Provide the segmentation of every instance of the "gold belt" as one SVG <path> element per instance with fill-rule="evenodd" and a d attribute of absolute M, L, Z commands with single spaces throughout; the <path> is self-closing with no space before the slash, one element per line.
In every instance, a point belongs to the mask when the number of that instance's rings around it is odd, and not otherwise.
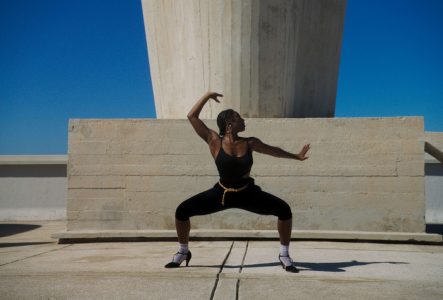
<path fill-rule="evenodd" d="M 225 194 L 228 192 L 239 192 L 245 190 L 249 185 L 249 183 L 241 187 L 236 189 L 234 188 L 228 188 L 224 186 L 221 182 L 220 180 L 218 183 L 224 190 L 221 203 L 222 205 L 223 206 L 224 206 Z"/>

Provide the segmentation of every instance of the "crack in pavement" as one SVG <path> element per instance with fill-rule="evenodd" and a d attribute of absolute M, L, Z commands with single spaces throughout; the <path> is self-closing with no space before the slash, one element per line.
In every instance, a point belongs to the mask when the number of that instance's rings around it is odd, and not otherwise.
<path fill-rule="evenodd" d="M 35 257 L 48 253 L 64 249 L 73 245 L 74 244 L 70 244 L 63 247 L 55 249 L 53 249 L 39 253 L 29 256 L 19 259 L 9 262 L 5 263 L 0 265 L 0 267 L 10 264 L 18 262 L 31 258 Z"/>
<path fill-rule="evenodd" d="M 239 274 L 243 273 L 242 272 L 243 267 L 245 259 L 248 249 L 249 241 L 247 241 L 244 254 L 242 259 L 239 271 Z M 236 300 L 240 299 L 239 298 L 240 280 L 240 278 L 238 278 L 236 284 Z"/>
<path fill-rule="evenodd" d="M 218 283 L 220 279 L 220 274 L 222 273 L 223 269 L 226 265 L 226 263 L 232 251 L 235 242 L 233 241 L 229 250 L 222 264 L 218 273 L 217 273 L 215 282 L 211 293 L 210 300 L 213 300 L 218 286 Z M 248 251 L 249 241 L 247 241 L 246 244 L 241 263 L 240 262 L 239 273 L 237 274 L 241 274 L 243 269 L 245 259 Z M 237 300 L 239 299 L 240 279 L 238 276 L 236 283 L 235 292 L 236 297 L 234 298 Z"/>
<path fill-rule="evenodd" d="M 224 267 L 226 262 L 229 257 L 233 247 L 234 243 L 234 241 L 233 241 L 227 254 L 223 261 L 219 271 L 216 276 L 216 279 L 210 296 L 210 300 L 213 300 L 217 286 L 219 281 L 220 275 Z"/>

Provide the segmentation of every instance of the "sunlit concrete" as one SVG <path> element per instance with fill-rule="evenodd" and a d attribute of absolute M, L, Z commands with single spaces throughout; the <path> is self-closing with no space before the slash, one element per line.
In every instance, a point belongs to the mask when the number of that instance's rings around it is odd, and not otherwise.
<path fill-rule="evenodd" d="M 184 118 L 196 100 L 207 90 L 217 91 L 225 95 L 220 105 L 211 103 L 208 110 L 202 113 L 203 118 L 215 118 L 218 112 L 227 108 L 236 109 L 245 117 L 334 117 L 339 62 L 346 0 L 218 0 L 214 1 L 184 0 L 165 1 L 159 0 L 142 0 L 150 67 L 157 118 L 167 119 Z"/>

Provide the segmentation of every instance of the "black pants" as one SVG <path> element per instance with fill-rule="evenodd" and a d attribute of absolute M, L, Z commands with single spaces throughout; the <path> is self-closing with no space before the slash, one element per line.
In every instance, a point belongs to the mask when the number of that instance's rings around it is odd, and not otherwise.
<path fill-rule="evenodd" d="M 222 198 L 224 190 L 218 183 L 208 190 L 198 194 L 184 201 L 177 207 L 175 217 L 181 221 L 187 221 L 190 217 L 198 215 L 205 215 L 231 208 L 237 208 L 246 210 L 255 213 L 263 215 L 272 215 L 277 216 L 279 220 L 287 220 L 292 218 L 292 213 L 289 205 L 281 199 L 271 194 L 262 191 L 260 187 L 254 184 L 254 180 L 251 178 L 248 186 L 245 190 L 238 192 L 226 192 L 224 205 L 222 205 Z"/>

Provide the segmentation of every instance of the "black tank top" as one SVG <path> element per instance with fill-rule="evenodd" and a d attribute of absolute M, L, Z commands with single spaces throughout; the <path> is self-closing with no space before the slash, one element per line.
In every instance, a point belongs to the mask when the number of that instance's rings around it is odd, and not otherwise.
<path fill-rule="evenodd" d="M 235 188 L 239 185 L 243 185 L 244 183 L 249 181 L 249 176 L 243 177 L 250 172 L 253 162 L 252 152 L 248 149 L 245 155 L 238 157 L 227 154 L 223 149 L 222 145 L 215 160 L 215 161 L 220 177 L 221 182 L 229 187 Z"/>

